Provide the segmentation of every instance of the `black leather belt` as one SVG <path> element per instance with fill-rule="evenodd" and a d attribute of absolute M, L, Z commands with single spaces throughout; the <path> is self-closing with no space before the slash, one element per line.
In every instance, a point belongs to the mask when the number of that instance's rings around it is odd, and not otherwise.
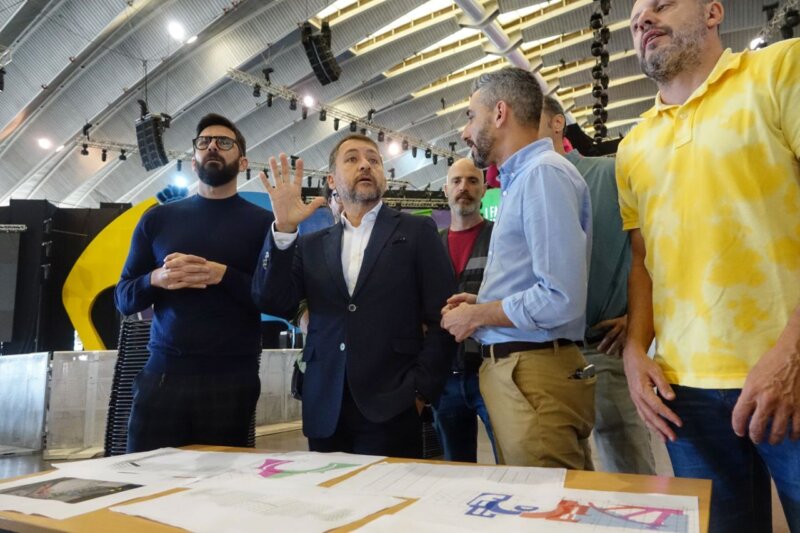
<path fill-rule="evenodd" d="M 496 359 L 500 359 L 508 357 L 512 353 L 535 350 L 539 350 L 552 348 L 556 342 L 559 346 L 565 346 L 578 344 L 571 340 L 562 338 L 555 341 L 541 342 L 523 342 L 519 341 L 500 343 L 489 345 L 480 344 L 480 353 L 483 358 L 491 358 L 492 356 Z"/>

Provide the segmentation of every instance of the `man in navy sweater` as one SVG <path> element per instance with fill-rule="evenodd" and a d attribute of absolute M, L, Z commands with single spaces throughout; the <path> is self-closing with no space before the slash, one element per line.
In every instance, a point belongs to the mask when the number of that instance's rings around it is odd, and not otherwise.
<path fill-rule="evenodd" d="M 259 250 L 274 218 L 271 213 L 239 197 L 235 177 L 247 168 L 245 139 L 233 123 L 224 117 L 210 113 L 201 119 L 197 126 L 192 167 L 199 179 L 198 194 L 177 202 L 154 207 L 144 215 L 134 231 L 130 251 L 115 293 L 116 306 L 126 316 L 153 306 L 154 313 L 147 365 L 134 381 L 134 406 L 129 423 L 128 452 L 192 444 L 247 446 L 248 430 L 259 394 L 260 315 L 250 297 L 251 273 L 257 262 Z"/>

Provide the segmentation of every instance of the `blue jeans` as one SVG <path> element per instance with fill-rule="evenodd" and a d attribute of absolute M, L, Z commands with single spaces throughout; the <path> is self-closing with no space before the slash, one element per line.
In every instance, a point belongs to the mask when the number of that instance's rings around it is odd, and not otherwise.
<path fill-rule="evenodd" d="M 451 374 L 447 381 L 437 407 L 433 409 L 434 415 L 434 424 L 443 448 L 445 460 L 477 463 L 477 420 L 479 416 L 486 429 L 496 462 L 497 458 L 494 439 L 489 416 L 480 392 L 477 373 L 471 372 Z"/>
<path fill-rule="evenodd" d="M 712 479 L 710 533 L 771 533 L 771 494 L 770 477 L 774 479 L 790 530 L 794 533 L 800 533 L 800 443 L 785 438 L 780 444 L 773 446 L 766 442 L 756 445 L 747 437 L 741 438 L 734 433 L 732 427 L 732 412 L 740 393 L 741 389 L 702 389 L 672 385 L 677 399 L 664 402 L 683 420 L 683 427 L 675 428 L 677 439 L 675 443 L 667 442 L 667 448 L 676 476 Z"/>

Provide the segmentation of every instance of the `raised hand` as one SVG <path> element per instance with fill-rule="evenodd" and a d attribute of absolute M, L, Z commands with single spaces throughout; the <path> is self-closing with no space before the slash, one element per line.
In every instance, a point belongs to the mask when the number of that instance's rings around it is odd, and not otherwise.
<path fill-rule="evenodd" d="M 277 231 L 284 233 L 294 233 L 300 223 L 310 217 L 314 211 L 325 204 L 325 199 L 319 197 L 306 204 L 302 198 L 303 159 L 297 159 L 293 177 L 286 153 L 281 153 L 279 157 L 280 161 L 280 169 L 275 158 L 271 157 L 269 162 L 274 182 L 274 186 L 264 173 L 260 172 L 260 178 L 266 190 L 270 197 Z"/>

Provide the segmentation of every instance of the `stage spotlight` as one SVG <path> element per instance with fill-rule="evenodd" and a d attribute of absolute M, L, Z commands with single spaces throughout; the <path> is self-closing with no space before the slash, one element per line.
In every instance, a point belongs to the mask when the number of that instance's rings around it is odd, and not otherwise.
<path fill-rule="evenodd" d="M 177 163 L 176 166 L 178 172 L 181 172 L 182 170 L 182 160 L 178 159 L 176 163 Z"/>
<path fill-rule="evenodd" d="M 340 119 L 337 117 L 335 117 L 333 121 L 333 127 L 335 131 L 338 131 L 340 124 Z"/>
<path fill-rule="evenodd" d="M 126 152 L 124 149 L 120 151 L 120 154 L 118 159 L 121 161 L 126 161 L 127 159 Z"/>
<path fill-rule="evenodd" d="M 599 13 L 596 12 L 591 15 L 590 20 L 590 27 L 594 30 L 598 30 L 603 27 L 603 16 Z"/>
<path fill-rule="evenodd" d="M 354 132 L 353 133 L 357 131 L 357 123 L 354 121 L 352 121 L 349 126 L 349 127 L 350 132 Z"/>
<path fill-rule="evenodd" d="M 4 77 L 6 73 L 5 69 L 1 67 L 0 68 L 0 92 L 4 92 Z"/>
<path fill-rule="evenodd" d="M 257 84 L 254 86 L 253 93 L 253 97 L 258 98 L 262 97 L 261 96 L 261 86 Z"/>
<path fill-rule="evenodd" d="M 360 131 L 361 135 L 365 135 L 366 137 L 367 133 L 367 129 L 362 127 Z"/>
<path fill-rule="evenodd" d="M 82 149 L 80 153 L 80 154 L 84 156 L 88 156 L 89 154 L 88 148 L 88 144 L 82 144 Z"/>
<path fill-rule="evenodd" d="M 380 131 L 379 130 L 377 140 L 378 138 L 378 142 L 384 142 L 385 138 L 385 135 L 383 131 Z"/>
<path fill-rule="evenodd" d="M 251 178 L 251 170 L 252 169 L 248 168 L 246 170 L 246 179 L 248 182 Z"/>
<path fill-rule="evenodd" d="M 417 146 L 413 146 L 411 147 L 412 157 L 416 158 L 417 156 L 417 152 L 418 150 Z"/>
<path fill-rule="evenodd" d="M 268 67 L 261 70 L 267 83 L 271 83 L 270 75 L 274 72 L 274 68 Z"/>
<path fill-rule="evenodd" d="M 400 153 L 401 149 L 400 144 L 396 142 L 390 142 L 388 149 L 388 153 L 392 156 L 398 155 Z"/>
<path fill-rule="evenodd" d="M 451 151 L 454 152 L 456 148 L 457 142 L 453 141 L 448 143 Z"/>
<path fill-rule="evenodd" d="M 599 34 L 600 40 L 603 44 L 608 44 L 610 40 L 611 34 L 610 30 L 608 27 L 604 27 L 600 30 Z"/>
<path fill-rule="evenodd" d="M 102 162 L 106 162 L 107 160 L 107 149 L 103 148 L 101 152 L 101 160 Z"/>
<path fill-rule="evenodd" d="M 452 166 L 454 163 L 454 158 L 451 156 L 450 155 L 447 159 L 447 164 L 448 166 Z"/>
<path fill-rule="evenodd" d="M 370 122 L 372 122 L 374 114 L 376 113 L 376 110 L 374 109 L 370 109 L 367 114 L 367 120 Z"/>
<path fill-rule="evenodd" d="M 433 154 L 432 157 L 433 164 L 436 165 L 438 164 L 438 154 Z"/>
<path fill-rule="evenodd" d="M 293 96 L 290 100 L 289 106 L 290 110 L 296 110 L 297 108 L 297 99 L 294 97 Z"/>
<path fill-rule="evenodd" d="M 409 147 L 409 143 L 407 139 L 403 139 L 402 144 L 402 149 L 403 151 L 407 151 Z"/>
<path fill-rule="evenodd" d="M 299 156 L 293 155 L 291 155 L 290 158 L 291 163 L 291 167 L 292 169 L 296 169 L 296 165 L 297 161 L 299 158 Z"/>
<path fill-rule="evenodd" d="M 267 103 L 267 107 L 272 107 L 273 103 L 273 95 L 270 93 L 268 93 L 266 103 Z"/>
<path fill-rule="evenodd" d="M 84 137 L 89 138 L 89 132 L 93 125 L 92 124 L 87 122 L 82 128 L 82 133 Z"/>
<path fill-rule="evenodd" d="M 313 97 L 309 95 L 305 95 L 303 98 L 303 104 L 308 107 L 313 107 L 315 103 L 315 101 Z"/>
<path fill-rule="evenodd" d="M 431 158 L 432 156 L 432 151 L 430 148 L 426 148 L 425 153 L 425 157 L 427 158 Z"/>
<path fill-rule="evenodd" d="M 325 121 L 327 117 L 327 113 L 325 109 L 321 109 L 319 113 L 319 120 L 321 121 Z"/>
<path fill-rule="evenodd" d="M 304 104 L 301 108 L 301 115 L 303 120 L 306 120 L 308 115 L 308 106 L 307 108 Z"/>

